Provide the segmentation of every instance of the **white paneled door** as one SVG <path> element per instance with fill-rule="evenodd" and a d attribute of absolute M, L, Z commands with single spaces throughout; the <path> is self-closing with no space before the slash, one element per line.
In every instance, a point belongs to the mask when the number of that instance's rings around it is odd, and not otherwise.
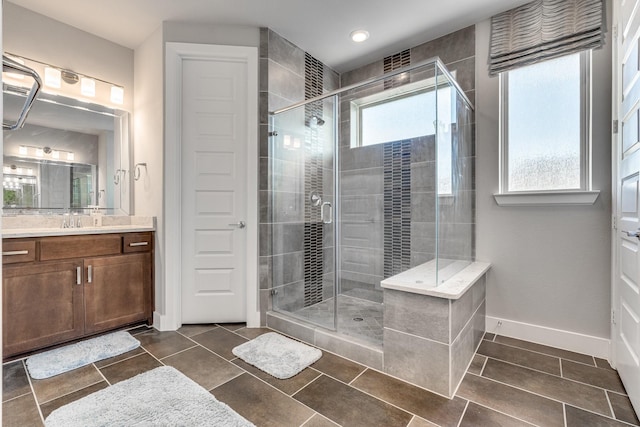
<path fill-rule="evenodd" d="M 614 99 L 619 130 L 616 134 L 614 168 L 617 172 L 615 196 L 616 200 L 617 223 L 614 260 L 613 325 L 614 362 L 636 411 L 640 413 L 640 218 L 640 189 L 639 184 L 640 162 L 640 57 L 639 52 L 640 30 L 640 0 L 614 0 L 616 21 L 614 31 L 617 35 L 614 63 L 615 80 Z"/>
<path fill-rule="evenodd" d="M 247 62 L 224 56 L 224 46 L 221 55 L 211 58 L 184 58 L 182 63 L 181 184 L 182 270 L 182 323 L 246 322 L 246 284 L 247 264 L 246 260 L 247 230 L 247 183 L 248 95 L 248 79 Z"/>

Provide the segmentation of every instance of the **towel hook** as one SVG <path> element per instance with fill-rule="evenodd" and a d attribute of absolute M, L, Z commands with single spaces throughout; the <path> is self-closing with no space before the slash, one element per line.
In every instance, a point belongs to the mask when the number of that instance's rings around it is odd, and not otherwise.
<path fill-rule="evenodd" d="M 137 181 L 140 179 L 141 173 L 141 167 L 144 167 L 145 171 L 145 174 L 148 174 L 147 165 L 147 163 L 136 163 L 134 167 L 134 180 Z"/>

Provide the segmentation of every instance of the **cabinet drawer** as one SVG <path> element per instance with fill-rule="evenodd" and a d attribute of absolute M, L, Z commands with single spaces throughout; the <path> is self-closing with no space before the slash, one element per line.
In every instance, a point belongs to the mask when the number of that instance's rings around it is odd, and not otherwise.
<path fill-rule="evenodd" d="M 40 260 L 43 261 L 76 258 L 83 258 L 95 256 L 112 255 L 120 254 L 122 242 L 121 235 L 117 234 L 107 234 L 103 235 L 71 236 L 49 237 L 40 239 Z"/>
<path fill-rule="evenodd" d="M 153 245 L 152 234 L 147 232 L 141 233 L 130 233 L 124 234 L 123 239 L 123 253 L 142 252 L 147 252 L 151 251 Z"/>
<path fill-rule="evenodd" d="M 23 241 L 3 240 L 2 249 L 3 254 L 2 263 L 6 264 L 35 261 L 36 257 L 36 241 L 32 240 L 28 241 Z"/>

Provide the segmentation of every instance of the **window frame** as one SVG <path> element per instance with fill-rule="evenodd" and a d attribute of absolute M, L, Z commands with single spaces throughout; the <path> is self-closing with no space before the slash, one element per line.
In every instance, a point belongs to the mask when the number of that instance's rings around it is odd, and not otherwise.
<path fill-rule="evenodd" d="M 580 60 L 580 128 L 581 132 L 580 143 L 580 188 L 530 190 L 520 191 L 509 191 L 509 148 L 508 133 L 509 125 L 508 108 L 509 96 L 508 92 L 509 72 L 500 73 L 499 78 L 499 183 L 499 192 L 496 196 L 496 201 L 500 204 L 592 204 L 574 196 L 581 194 L 598 194 L 592 191 L 591 151 L 592 131 L 591 105 L 592 101 L 591 94 L 592 81 L 591 76 L 592 52 L 589 50 L 578 53 Z M 544 196 L 538 202 L 533 198 L 527 203 L 526 198 L 522 198 L 517 202 L 512 200 L 508 203 L 504 197 L 500 201 L 498 196 Z M 570 196 L 565 198 L 559 196 L 564 195 Z M 557 197 L 547 197 L 551 195 Z"/>

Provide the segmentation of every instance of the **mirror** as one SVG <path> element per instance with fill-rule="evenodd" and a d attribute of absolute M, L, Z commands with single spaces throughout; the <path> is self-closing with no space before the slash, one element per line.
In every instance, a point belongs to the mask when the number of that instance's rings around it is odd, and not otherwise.
<path fill-rule="evenodd" d="M 127 215 L 131 213 L 129 113 L 123 111 L 62 96 L 41 93 L 35 102 L 22 129 L 4 132 L 3 183 L 3 208 L 5 213 L 61 213 L 69 211 L 80 212 L 98 205 L 103 213 Z M 24 103 L 25 91 L 21 88 L 3 85 L 4 120 L 14 120 Z"/>

